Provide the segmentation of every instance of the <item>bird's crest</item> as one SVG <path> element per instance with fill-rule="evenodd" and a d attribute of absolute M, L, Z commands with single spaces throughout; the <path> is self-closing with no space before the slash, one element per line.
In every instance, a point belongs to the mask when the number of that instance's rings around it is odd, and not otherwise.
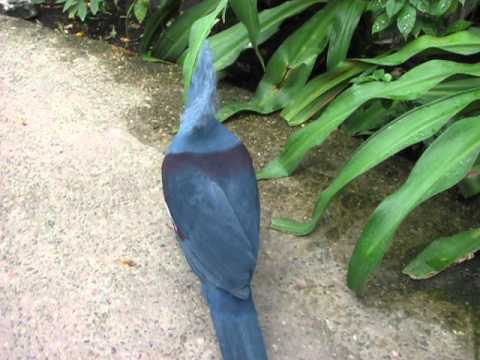
<path fill-rule="evenodd" d="M 205 41 L 200 53 L 188 93 L 186 105 L 184 112 L 182 116 L 181 127 L 194 128 L 200 128 L 206 126 L 210 120 L 217 121 L 215 117 L 216 109 L 216 78 L 213 55 L 207 41 Z"/>

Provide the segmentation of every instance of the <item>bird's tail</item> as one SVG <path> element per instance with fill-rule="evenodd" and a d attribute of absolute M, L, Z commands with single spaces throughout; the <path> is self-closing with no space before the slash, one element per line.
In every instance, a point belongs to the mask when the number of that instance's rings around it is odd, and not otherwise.
<path fill-rule="evenodd" d="M 191 84 L 189 88 L 186 106 L 186 110 L 193 109 L 196 114 L 209 115 L 215 116 L 216 108 L 216 87 L 217 81 L 214 66 L 214 57 L 207 41 L 205 41 L 198 58 L 195 70 L 192 76 Z"/>
<path fill-rule="evenodd" d="M 220 344 L 223 360 L 266 360 L 267 358 L 265 347 L 261 331 L 258 322 L 256 310 L 251 295 L 245 300 L 240 299 L 235 297 L 229 293 L 212 285 L 203 283 L 203 292 L 209 306 L 216 333 Z"/>

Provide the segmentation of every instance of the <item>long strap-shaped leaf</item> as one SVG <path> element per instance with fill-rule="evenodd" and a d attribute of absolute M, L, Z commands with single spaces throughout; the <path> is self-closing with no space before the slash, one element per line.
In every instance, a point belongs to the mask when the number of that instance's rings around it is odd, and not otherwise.
<path fill-rule="evenodd" d="M 230 5 L 238 19 L 244 24 L 248 31 L 250 41 L 257 54 L 257 55 L 263 66 L 264 66 L 263 60 L 260 53 L 258 49 L 258 39 L 260 31 L 260 26 L 257 8 L 257 0 L 229 0 Z"/>
<path fill-rule="evenodd" d="M 158 58 L 171 61 L 176 61 L 188 46 L 189 34 L 193 23 L 198 19 L 208 14 L 214 10 L 218 4 L 220 0 L 202 0 L 201 2 L 191 7 L 178 17 L 175 20 L 172 25 L 165 30 L 154 43 L 152 52 L 155 57 Z"/>
<path fill-rule="evenodd" d="M 279 230 L 292 233 L 300 236 L 307 235 L 314 230 L 328 205 L 335 195 L 353 180 L 391 156 L 412 145 L 427 139 L 439 131 L 451 118 L 473 102 L 480 99 L 480 87 L 437 100 L 414 109 L 404 114 L 378 131 L 359 147 L 334 180 L 318 198 L 311 219 L 305 223 L 301 223 L 286 219 L 276 218 L 272 219 L 272 228 Z"/>
<path fill-rule="evenodd" d="M 437 274 L 453 264 L 466 260 L 472 257 L 475 252 L 480 250 L 480 228 L 462 232 L 452 236 L 448 237 L 439 238 L 435 240 L 430 244 L 413 260 L 404 268 L 403 273 L 414 279 L 427 279 Z"/>
<path fill-rule="evenodd" d="M 184 88 L 185 94 L 188 92 L 197 57 L 204 42 L 211 30 L 217 20 L 217 18 L 221 12 L 225 9 L 228 3 L 228 0 L 220 0 L 220 1 L 216 8 L 209 14 L 195 21 L 190 31 L 189 42 L 189 48 L 188 48 L 183 66 Z"/>
<path fill-rule="evenodd" d="M 261 113 L 270 113 L 281 108 L 289 101 L 292 94 L 303 86 L 309 77 L 317 56 L 326 48 L 329 30 L 333 17 L 335 6 L 330 4 L 319 11 L 302 26 L 285 40 L 275 52 L 267 65 L 265 74 L 258 86 L 255 97 L 251 100 L 246 102 L 237 102 L 226 105 L 218 112 L 218 119 L 222 121 L 240 111 L 249 110 Z"/>
<path fill-rule="evenodd" d="M 332 69 L 345 60 L 350 46 L 351 39 L 366 6 L 366 1 L 362 0 L 336 0 L 336 8 L 334 12 L 334 17 L 329 34 L 329 47 L 327 57 L 327 68 Z"/>
<path fill-rule="evenodd" d="M 454 53 L 464 55 L 471 55 L 480 52 L 480 28 L 471 28 L 468 30 L 459 32 L 442 37 L 424 35 L 410 42 L 401 49 L 392 54 L 370 59 L 354 59 L 356 60 L 378 65 L 391 66 L 395 66 L 404 62 L 421 52 L 427 49 L 435 48 Z"/>
<path fill-rule="evenodd" d="M 280 114 L 287 122 L 291 126 L 299 125 L 306 121 L 311 117 L 317 113 L 317 104 L 323 95 L 340 84 L 344 83 L 348 84 L 348 81 L 353 77 L 368 69 L 372 65 L 349 61 L 341 64 L 329 71 L 315 77 L 306 83 L 302 88 L 292 95 L 292 98 Z"/>
<path fill-rule="evenodd" d="M 247 30 L 243 23 L 239 23 L 219 33 L 214 35 L 209 38 L 209 43 L 214 54 L 215 62 L 215 67 L 217 71 L 224 69 L 233 63 L 244 49 L 252 47 Z M 322 0 L 294 0 L 287 1 L 273 8 L 262 11 L 259 15 L 260 32 L 258 36 L 257 43 L 259 45 L 268 39 L 278 31 L 279 27 L 284 20 L 301 12 L 312 5 L 324 1 Z"/>
<path fill-rule="evenodd" d="M 147 52 L 155 35 L 159 32 L 160 26 L 170 18 L 171 18 L 178 8 L 179 2 L 175 0 L 161 0 L 156 7 L 155 11 L 149 18 L 145 25 L 143 35 L 140 43 L 139 50 L 142 54 L 143 53 Z"/>
<path fill-rule="evenodd" d="M 299 91 L 295 93 L 280 115 L 286 120 L 289 125 L 298 125 L 303 123 L 315 115 L 314 107 L 324 93 L 328 91 L 342 81 L 344 82 L 368 68 L 367 64 L 394 66 L 401 64 L 424 50 L 431 48 L 438 48 L 445 51 L 464 55 L 468 55 L 480 52 L 480 29 L 476 28 L 471 28 L 470 30 L 457 33 L 443 37 L 435 37 L 427 35 L 422 36 L 404 46 L 403 48 L 392 54 L 374 58 L 362 59 L 354 59 L 364 63 L 362 66 L 354 61 L 347 62 L 312 79 Z"/>
<path fill-rule="evenodd" d="M 360 291 L 366 283 L 369 275 L 379 264 L 389 246 L 398 227 L 412 210 L 426 200 L 458 183 L 470 170 L 480 151 L 480 116 L 460 120 L 452 125 L 430 145 L 417 162 L 407 180 L 396 192 L 384 199 L 371 216 L 355 248 L 349 264 L 347 283 L 349 287 L 356 291 Z"/>
<path fill-rule="evenodd" d="M 422 64 L 410 70 L 399 79 L 391 82 L 376 82 L 354 85 L 336 98 L 324 111 L 320 117 L 290 136 L 282 152 L 256 175 L 258 179 L 262 179 L 288 176 L 293 172 L 310 149 L 320 144 L 351 114 L 360 106 L 369 100 L 376 98 L 384 98 L 400 100 L 412 100 L 423 94 L 434 86 L 450 76 L 457 74 L 480 76 L 480 64 L 465 64 L 441 60 L 433 60 Z"/>

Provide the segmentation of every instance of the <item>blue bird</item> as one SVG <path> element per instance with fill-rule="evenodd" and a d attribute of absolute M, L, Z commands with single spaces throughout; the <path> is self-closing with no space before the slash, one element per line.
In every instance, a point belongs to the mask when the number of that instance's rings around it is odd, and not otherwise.
<path fill-rule="evenodd" d="M 258 321 L 250 284 L 255 269 L 259 243 L 260 205 L 254 169 L 248 151 L 238 138 L 216 119 L 216 79 L 211 51 L 206 42 L 203 47 L 193 76 L 179 130 L 169 147 L 162 166 L 162 173 L 164 197 L 182 250 L 192 270 L 201 279 L 203 295 L 209 307 L 222 354 L 224 360 L 259 360 L 268 359 Z"/>

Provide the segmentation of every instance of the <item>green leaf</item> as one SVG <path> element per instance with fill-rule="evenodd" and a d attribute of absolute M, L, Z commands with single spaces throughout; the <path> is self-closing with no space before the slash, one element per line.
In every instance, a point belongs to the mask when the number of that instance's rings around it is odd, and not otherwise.
<path fill-rule="evenodd" d="M 134 10 L 134 14 L 138 22 L 141 23 L 143 22 L 146 16 L 148 9 L 150 1 L 148 0 L 137 0 L 135 1 Z"/>
<path fill-rule="evenodd" d="M 186 94 L 190 85 L 191 79 L 197 58 L 201 48 L 212 28 L 215 24 L 218 16 L 223 10 L 227 6 L 228 0 L 220 0 L 220 1 L 216 8 L 209 14 L 195 21 L 190 31 L 189 42 L 189 47 L 186 54 L 185 60 L 183 63 L 184 93 Z"/>
<path fill-rule="evenodd" d="M 461 19 L 448 26 L 447 30 L 445 31 L 445 35 L 451 34 L 454 33 L 465 30 L 469 28 L 473 25 L 473 22 Z"/>
<path fill-rule="evenodd" d="M 217 71 L 223 70 L 234 62 L 243 50 L 251 47 L 247 30 L 243 24 L 239 23 L 209 38 L 210 45 L 214 54 L 215 62 L 215 67 Z M 258 40 L 258 46 L 278 31 L 279 27 L 284 20 L 301 12 L 314 4 L 321 2 L 323 0 L 294 0 L 292 1 L 287 1 L 278 6 L 261 12 L 259 16 L 260 28 L 260 32 Z"/>
<path fill-rule="evenodd" d="M 79 0 L 78 5 L 78 16 L 82 22 L 84 21 L 87 15 L 87 8 L 86 4 L 84 0 Z"/>
<path fill-rule="evenodd" d="M 412 4 L 415 8 L 421 12 L 426 13 L 428 13 L 430 10 L 430 4 L 429 0 L 409 0 L 410 4 Z"/>
<path fill-rule="evenodd" d="M 318 102 L 322 102 L 322 96 L 341 84 L 347 83 L 349 79 L 371 67 L 367 65 L 356 62 L 345 62 L 333 69 L 315 77 L 309 81 L 306 85 L 295 94 L 292 94 L 292 99 L 283 110 L 280 114 L 287 122 L 291 126 L 298 125 L 306 121 L 317 112 Z"/>
<path fill-rule="evenodd" d="M 435 240 L 429 245 L 412 261 L 404 268 L 403 273 L 409 276 L 413 279 L 427 279 L 437 274 L 452 265 L 473 258 L 475 252 L 480 250 L 480 229 L 475 229 L 467 231 L 448 237 L 443 237 Z"/>
<path fill-rule="evenodd" d="M 365 8 L 366 4 L 365 0 L 337 0 L 335 3 L 335 8 L 333 16 L 333 20 L 329 36 L 329 45 L 327 59 L 327 68 L 330 70 L 346 59 L 352 37 Z"/>
<path fill-rule="evenodd" d="M 220 0 L 204 0 L 191 7 L 178 17 L 175 20 L 171 26 L 159 36 L 158 40 L 155 41 L 153 47 L 153 55 L 158 58 L 172 61 L 176 61 L 188 46 L 190 29 L 195 21 L 212 12 L 217 6 Z"/>
<path fill-rule="evenodd" d="M 397 18 L 397 27 L 399 31 L 403 36 L 406 39 L 412 30 L 415 24 L 416 18 L 416 12 L 415 8 L 409 5 L 407 5 L 402 8 Z"/>
<path fill-rule="evenodd" d="M 480 161 L 477 161 L 477 163 L 462 181 L 459 185 L 460 192 L 464 198 L 469 198 L 480 194 Z"/>
<path fill-rule="evenodd" d="M 373 12 L 377 12 L 385 8 L 385 1 L 383 0 L 370 0 L 367 2 L 367 6 L 366 11 Z"/>
<path fill-rule="evenodd" d="M 64 2 L 63 10 L 61 11 L 65 12 L 71 8 L 75 5 L 77 5 L 78 0 L 66 0 L 65 4 Z"/>
<path fill-rule="evenodd" d="M 430 6 L 429 13 L 430 14 L 434 16 L 440 16 L 444 15 L 451 6 L 453 2 L 453 0 L 436 0 L 432 2 Z"/>
<path fill-rule="evenodd" d="M 457 93 L 463 91 L 475 88 L 480 86 L 480 78 L 474 77 L 459 77 L 458 79 L 445 81 L 437 85 L 416 100 L 417 103 L 424 104 L 440 98 L 446 96 L 452 95 Z"/>
<path fill-rule="evenodd" d="M 384 100 L 372 100 L 372 102 L 366 104 L 366 107 L 355 112 L 344 122 L 343 127 L 347 134 L 351 136 L 368 134 L 372 130 L 377 129 L 384 125 L 398 116 L 406 112 L 408 109 L 405 103 L 400 101 L 394 101 L 386 107 L 383 104 Z"/>
<path fill-rule="evenodd" d="M 381 56 L 374 58 L 354 59 L 356 60 L 377 65 L 394 66 L 401 64 L 410 58 L 429 48 L 435 48 L 454 53 L 464 55 L 470 55 L 480 52 L 480 29 L 476 28 L 471 28 L 471 29 L 442 37 L 438 37 L 427 35 L 422 36 L 410 42 L 401 49 L 393 54 Z"/>
<path fill-rule="evenodd" d="M 95 15 L 98 13 L 100 0 L 91 0 L 89 3 L 89 7 L 91 11 L 92 14 Z"/>
<path fill-rule="evenodd" d="M 262 179 L 287 176 L 293 172 L 310 149 L 320 144 L 347 118 L 358 108 L 369 100 L 376 98 L 383 98 L 397 100 L 414 100 L 445 79 L 456 74 L 462 74 L 476 76 L 480 76 L 480 63 L 474 64 L 465 64 L 441 60 L 431 60 L 412 69 L 397 80 L 389 82 L 371 82 L 353 86 L 342 93 L 324 110 L 320 117 L 294 133 L 290 136 L 286 145 L 279 155 L 257 174 L 257 179 Z"/>
<path fill-rule="evenodd" d="M 238 19 L 244 24 L 248 31 L 250 41 L 252 45 L 255 49 L 261 63 L 263 67 L 264 65 L 263 60 L 258 50 L 258 39 L 260 32 L 260 24 L 257 9 L 257 0 L 230 0 L 229 3 Z"/>
<path fill-rule="evenodd" d="M 335 195 L 353 180 L 400 151 L 412 145 L 425 140 L 437 133 L 450 119 L 471 103 L 480 99 L 480 88 L 478 88 L 440 99 L 431 103 L 413 109 L 389 123 L 363 143 L 346 164 L 334 180 L 320 196 L 317 200 L 312 217 L 307 223 L 301 223 L 286 219 L 273 218 L 272 223 L 272 228 L 300 235 L 306 235 L 313 231 L 328 205 Z"/>
<path fill-rule="evenodd" d="M 327 37 L 335 6 L 328 5 L 320 10 L 284 41 L 274 53 L 267 66 L 266 71 L 258 87 L 254 98 L 246 102 L 236 102 L 225 106 L 218 112 L 218 119 L 222 121 L 240 111 L 246 110 L 255 111 L 264 114 L 270 113 L 284 107 L 298 90 L 302 88 L 310 75 L 317 56 L 325 49 L 327 42 Z"/>
<path fill-rule="evenodd" d="M 372 34 L 382 31 L 388 27 L 391 24 L 392 20 L 386 13 L 383 13 L 376 17 L 376 18 L 372 26 Z"/>
<path fill-rule="evenodd" d="M 378 266 L 387 250 L 398 227 L 411 211 L 423 202 L 435 195 L 448 189 L 457 183 L 468 173 L 480 151 L 480 117 L 473 117 L 464 119 L 453 124 L 429 146 L 417 162 L 405 183 L 396 192 L 389 196 L 379 205 L 370 218 L 357 243 L 350 261 L 347 278 L 347 285 L 357 292 L 361 291 L 368 279 L 369 274 Z"/>
<path fill-rule="evenodd" d="M 157 5 L 154 14 L 149 16 L 146 22 L 142 38 L 140 43 L 139 50 L 142 53 L 146 53 L 150 47 L 155 36 L 157 32 L 161 31 L 161 26 L 169 19 L 170 19 L 177 10 L 179 4 L 177 0 L 161 0 Z"/>
<path fill-rule="evenodd" d="M 394 17 L 403 7 L 405 5 L 405 1 L 407 0 L 387 0 L 387 2 L 385 8 L 387 16 L 390 18 Z"/>

